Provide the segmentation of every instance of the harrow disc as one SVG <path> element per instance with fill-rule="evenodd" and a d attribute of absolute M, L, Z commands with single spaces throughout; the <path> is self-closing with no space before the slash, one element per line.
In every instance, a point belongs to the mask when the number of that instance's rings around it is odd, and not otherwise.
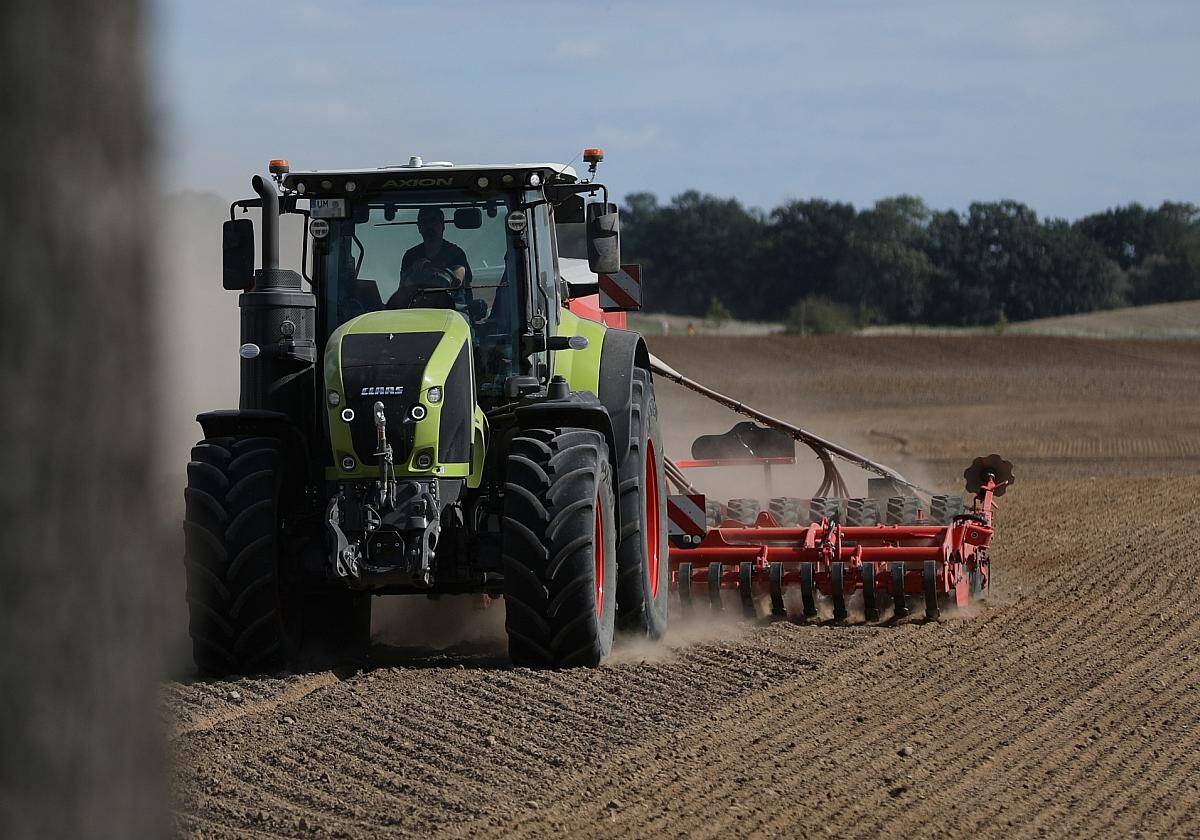
<path fill-rule="evenodd" d="M 966 482 L 966 490 L 970 493 L 978 493 L 982 488 L 985 476 L 990 473 L 1000 485 L 993 491 L 996 497 L 1003 496 L 1008 486 L 1014 483 L 1013 464 L 997 454 L 992 454 L 988 456 L 975 458 L 971 466 L 966 469 L 963 475 Z"/>
<path fill-rule="evenodd" d="M 754 564 L 747 561 L 740 562 L 738 587 L 742 605 L 743 616 L 750 619 L 757 618 L 757 611 L 755 606 L 752 586 L 753 582 L 753 572 Z"/>
<path fill-rule="evenodd" d="M 861 571 L 865 618 L 869 621 L 879 621 L 879 611 L 876 596 L 876 571 L 874 563 L 864 563 Z"/>
<path fill-rule="evenodd" d="M 830 587 L 834 610 L 834 619 L 841 622 L 847 618 L 847 613 L 844 583 L 844 575 L 845 563 L 841 561 L 836 561 L 831 564 L 830 573 Z"/>
<path fill-rule="evenodd" d="M 708 586 L 709 598 L 712 609 L 717 612 L 722 611 L 723 607 L 721 597 L 721 581 L 723 569 L 721 562 L 710 562 L 708 570 Z"/>
<path fill-rule="evenodd" d="M 692 596 L 692 564 L 689 562 L 684 562 L 679 565 L 677 573 L 677 586 L 679 593 L 681 608 L 681 612 L 686 616 L 691 615 L 693 603 Z"/>
<path fill-rule="evenodd" d="M 772 615 L 778 617 L 786 617 L 786 609 L 783 596 L 783 578 L 784 568 L 782 562 L 771 562 L 769 569 L 771 608 Z"/>
<path fill-rule="evenodd" d="M 894 616 L 898 618 L 907 617 L 910 613 L 905 594 L 905 567 L 903 562 L 892 562 L 889 569 L 891 580 L 891 587 L 894 603 Z"/>
<path fill-rule="evenodd" d="M 926 560 L 923 567 L 923 583 L 926 620 L 937 620 L 940 614 L 936 584 L 936 561 Z"/>
<path fill-rule="evenodd" d="M 815 598 L 813 576 L 813 563 L 807 561 L 799 563 L 799 571 L 801 590 L 803 614 L 806 619 L 811 619 L 817 615 L 817 610 L 815 604 Z"/>

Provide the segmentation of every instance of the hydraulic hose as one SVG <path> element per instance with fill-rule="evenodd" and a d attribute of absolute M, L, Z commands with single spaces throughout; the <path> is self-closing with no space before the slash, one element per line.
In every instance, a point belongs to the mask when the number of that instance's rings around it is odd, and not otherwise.
<path fill-rule="evenodd" d="M 701 384 L 680 373 L 651 354 L 650 359 L 651 368 L 654 373 L 707 398 L 737 413 L 741 414 L 788 435 L 812 448 L 820 457 L 822 453 L 835 456 L 860 468 L 927 495 L 931 495 L 933 491 L 909 481 L 896 471 L 794 425 L 778 419 Z"/>

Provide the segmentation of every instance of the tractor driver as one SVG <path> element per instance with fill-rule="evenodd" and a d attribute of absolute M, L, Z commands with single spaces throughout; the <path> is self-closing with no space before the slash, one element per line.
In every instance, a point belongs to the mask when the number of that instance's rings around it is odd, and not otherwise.
<path fill-rule="evenodd" d="M 387 302 L 387 308 L 403 308 L 424 303 L 425 292 L 437 289 L 462 290 L 464 302 L 469 308 L 472 299 L 471 288 L 472 273 L 465 252 L 457 245 L 444 239 L 445 221 L 441 207 L 425 206 L 418 211 L 417 227 L 423 241 L 407 250 L 402 259 L 399 286 Z"/>

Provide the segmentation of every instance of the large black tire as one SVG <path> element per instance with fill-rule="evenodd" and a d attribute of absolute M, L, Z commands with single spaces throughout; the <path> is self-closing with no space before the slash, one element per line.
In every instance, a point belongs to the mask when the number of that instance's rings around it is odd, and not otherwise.
<path fill-rule="evenodd" d="M 616 602 L 617 606 L 617 626 L 625 634 L 658 640 L 666 632 L 668 621 L 669 570 L 667 561 L 666 492 L 662 439 L 653 385 L 646 370 L 635 369 L 633 375 L 630 447 L 618 470 L 618 502 L 622 527 L 618 537 Z"/>
<path fill-rule="evenodd" d="M 823 519 L 832 522 L 839 522 L 841 518 L 841 500 L 834 497 L 813 497 L 810 501 L 810 510 L 809 515 L 811 524 L 819 524 Z"/>
<path fill-rule="evenodd" d="M 204 439 L 192 449 L 185 495 L 185 560 L 191 636 L 195 663 L 201 674 L 217 676 L 265 671 L 283 665 L 288 654 L 278 567 L 278 512 L 282 473 L 280 441 L 267 437 L 227 438 Z"/>
<path fill-rule="evenodd" d="M 878 525 L 881 518 L 878 499 L 870 498 L 851 498 L 846 500 L 844 524 L 848 526 L 868 527 Z"/>
<path fill-rule="evenodd" d="M 365 659 L 370 627 L 370 595 L 342 590 L 304 591 L 283 574 L 281 559 L 285 547 L 279 529 L 284 470 L 282 446 L 277 439 L 266 437 L 226 437 L 203 440 L 193 448 L 185 494 L 185 563 L 193 658 L 199 672 L 206 676 L 262 673 L 293 664 L 326 664 L 330 659 L 348 655 Z"/>
<path fill-rule="evenodd" d="M 808 500 L 794 497 L 776 497 L 769 500 L 769 509 L 782 527 L 795 527 L 808 524 Z"/>
<path fill-rule="evenodd" d="M 914 525 L 919 521 L 920 500 L 915 496 L 905 495 L 889 497 L 887 501 L 886 518 L 886 525 Z"/>
<path fill-rule="evenodd" d="M 616 613 L 616 563 L 615 504 L 607 444 L 601 434 L 584 428 L 522 430 L 512 439 L 506 463 L 502 556 L 509 654 L 513 665 L 538 668 L 595 667 L 612 651 Z"/>
<path fill-rule="evenodd" d="M 963 496 L 955 494 L 940 494 L 931 496 L 930 509 L 930 517 L 934 523 L 941 525 L 948 525 L 952 523 L 955 516 L 963 514 L 965 510 Z"/>
<path fill-rule="evenodd" d="M 761 504 L 757 499 L 743 498 L 729 499 L 727 506 L 729 518 L 747 525 L 753 525 L 761 509 Z"/>

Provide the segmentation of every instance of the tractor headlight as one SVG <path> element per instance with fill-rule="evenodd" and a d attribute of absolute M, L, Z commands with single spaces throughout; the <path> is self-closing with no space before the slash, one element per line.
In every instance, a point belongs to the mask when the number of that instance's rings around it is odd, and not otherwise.
<path fill-rule="evenodd" d="M 341 466 L 344 471 L 350 471 L 354 470 L 356 463 L 354 458 L 349 456 L 344 456 L 341 461 Z"/>
<path fill-rule="evenodd" d="M 415 404 L 410 410 L 410 415 L 414 421 L 419 421 L 423 419 L 427 416 L 427 410 L 422 404 Z"/>
<path fill-rule="evenodd" d="M 433 386 L 427 390 L 426 395 L 428 403 L 436 405 L 441 402 L 443 394 L 442 388 L 438 386 Z"/>
<path fill-rule="evenodd" d="M 340 395 L 337 391 L 331 390 L 327 394 L 328 403 L 331 407 L 335 407 L 339 405 L 341 400 Z"/>
<path fill-rule="evenodd" d="M 433 455 L 427 450 L 416 455 L 414 459 L 414 467 L 422 470 L 429 469 L 433 464 Z"/>

